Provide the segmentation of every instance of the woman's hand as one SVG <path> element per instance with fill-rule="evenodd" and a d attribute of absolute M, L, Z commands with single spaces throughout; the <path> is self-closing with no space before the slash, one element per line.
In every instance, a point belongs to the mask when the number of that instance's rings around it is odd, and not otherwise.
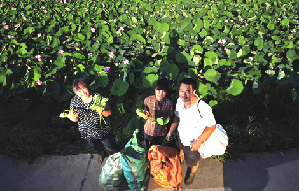
<path fill-rule="evenodd" d="M 70 110 L 69 115 L 70 116 L 68 116 L 70 120 L 74 122 L 78 122 L 79 121 L 78 114 L 77 110 Z"/>
<path fill-rule="evenodd" d="M 108 104 L 104 107 L 106 108 L 102 111 L 102 115 L 105 117 L 107 117 L 111 115 L 111 108 Z"/>
<path fill-rule="evenodd" d="M 143 118 L 147 120 L 149 117 L 149 111 L 145 111 L 145 116 Z"/>

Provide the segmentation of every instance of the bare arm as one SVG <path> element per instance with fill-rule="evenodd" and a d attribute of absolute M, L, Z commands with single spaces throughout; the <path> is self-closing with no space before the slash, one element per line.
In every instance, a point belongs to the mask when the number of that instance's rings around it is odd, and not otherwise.
<path fill-rule="evenodd" d="M 173 119 L 168 135 L 167 133 L 167 140 L 170 141 L 174 132 L 175 131 L 177 127 L 179 122 L 179 118 L 175 115 L 174 114 Z"/>
<path fill-rule="evenodd" d="M 208 139 L 215 130 L 216 129 L 216 125 L 217 124 L 213 125 L 210 127 L 206 127 L 202 134 L 199 137 L 196 141 L 191 144 L 191 151 L 195 151 L 199 149 L 202 143 Z"/>

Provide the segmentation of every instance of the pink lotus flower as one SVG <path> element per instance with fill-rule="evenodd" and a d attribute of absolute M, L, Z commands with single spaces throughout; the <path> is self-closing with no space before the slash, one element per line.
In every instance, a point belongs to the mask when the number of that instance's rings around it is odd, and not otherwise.
<path fill-rule="evenodd" d="M 114 20 L 115 24 L 117 21 L 115 18 Z"/>
<path fill-rule="evenodd" d="M 110 68 L 111 67 L 105 67 L 104 70 L 105 72 L 109 72 Z"/>
<path fill-rule="evenodd" d="M 42 61 L 41 56 L 42 55 L 36 55 L 35 57 L 37 58 L 39 62 Z"/>
<path fill-rule="evenodd" d="M 228 22 L 227 18 L 225 21 L 226 22 Z"/>
<path fill-rule="evenodd" d="M 120 31 L 124 31 L 124 27 L 120 27 Z"/>
<path fill-rule="evenodd" d="M 42 11 L 45 13 L 47 13 L 47 11 L 45 10 Z"/>
<path fill-rule="evenodd" d="M 5 30 L 6 29 L 9 29 L 9 26 L 8 25 L 4 25 Z"/>
<path fill-rule="evenodd" d="M 42 34 L 40 33 L 38 33 L 38 38 L 42 36 Z"/>
<path fill-rule="evenodd" d="M 294 33 L 298 32 L 294 29 L 290 32 Z"/>
<path fill-rule="evenodd" d="M 115 56 L 113 52 L 109 52 L 109 57 L 112 58 Z"/>
<path fill-rule="evenodd" d="M 226 43 L 226 39 L 219 39 L 218 43 L 221 44 L 225 44 Z"/>
<path fill-rule="evenodd" d="M 3 4 L 0 4 L 0 7 L 3 7 Z"/>
<path fill-rule="evenodd" d="M 129 13 L 127 9 L 125 12 L 125 13 Z"/>
<path fill-rule="evenodd" d="M 19 26 L 21 25 L 17 24 L 13 26 L 16 28 L 21 27 Z"/>
<path fill-rule="evenodd" d="M 95 28 L 91 28 L 91 32 L 95 33 L 93 32 L 95 32 Z"/>
<path fill-rule="evenodd" d="M 157 12 L 153 12 L 155 13 L 159 13 L 159 11 L 155 11 Z"/>
<path fill-rule="evenodd" d="M 9 40 L 10 39 L 15 37 L 11 35 L 8 35 Z"/>
<path fill-rule="evenodd" d="M 252 62 L 254 58 L 252 57 L 248 57 L 248 60 L 249 58 Z"/>
<path fill-rule="evenodd" d="M 129 60 L 126 59 L 122 62 L 127 65 L 129 64 Z"/>
<path fill-rule="evenodd" d="M 12 8 L 12 10 L 17 10 L 17 8 Z"/>
<path fill-rule="evenodd" d="M 35 82 L 39 85 L 43 84 L 42 83 L 42 82 L 43 81 L 39 80 Z"/>
<path fill-rule="evenodd" d="M 61 54 L 65 52 L 63 50 L 59 50 L 59 51 L 57 52 Z"/>
<path fill-rule="evenodd" d="M 248 26 L 250 24 L 246 23 L 245 22 L 245 26 Z"/>

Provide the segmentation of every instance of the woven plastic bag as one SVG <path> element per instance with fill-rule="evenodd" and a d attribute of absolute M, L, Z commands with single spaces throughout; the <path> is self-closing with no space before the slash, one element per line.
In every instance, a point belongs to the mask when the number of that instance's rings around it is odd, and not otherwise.
<path fill-rule="evenodd" d="M 214 155 L 221 155 L 225 153 L 226 147 L 228 144 L 228 137 L 226 132 L 223 127 L 219 124 L 216 124 L 216 128 L 214 132 L 212 134 L 207 140 L 203 142 L 201 146 L 198 150 L 202 158 L 206 158 L 211 156 Z"/>
<path fill-rule="evenodd" d="M 154 181 L 161 186 L 165 188 L 168 188 L 174 190 L 182 190 L 182 179 L 183 179 L 181 171 L 181 164 L 179 158 L 179 152 L 175 148 L 164 146 L 158 145 L 154 145 L 149 149 L 148 153 L 148 157 L 150 166 L 150 173 L 153 177 Z"/>
<path fill-rule="evenodd" d="M 108 157 L 105 164 L 102 168 L 101 174 L 99 176 L 99 185 L 106 190 L 110 191 L 117 191 L 120 189 L 120 185 L 122 180 L 123 173 L 122 171 L 121 154 L 118 152 Z"/>
<path fill-rule="evenodd" d="M 121 153 L 121 160 L 123 168 L 123 173 L 129 186 L 130 190 L 135 191 L 145 190 L 147 188 L 148 184 L 149 176 L 148 167 L 147 154 L 144 148 L 140 143 L 137 138 L 138 129 L 136 129 L 133 134 L 133 136 L 125 146 L 125 148 L 120 151 Z"/>

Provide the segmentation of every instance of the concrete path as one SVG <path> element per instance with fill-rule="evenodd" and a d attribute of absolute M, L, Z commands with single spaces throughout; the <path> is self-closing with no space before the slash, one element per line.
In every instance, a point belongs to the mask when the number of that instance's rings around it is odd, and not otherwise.
<path fill-rule="evenodd" d="M 299 149 L 290 149 L 280 152 L 248 155 L 244 160 L 236 160 L 238 161 L 228 160 L 223 164 L 214 159 L 202 159 L 193 184 L 188 186 L 183 185 L 183 190 L 225 191 L 292 191 L 299 190 Z M 36 159 L 33 163 L 15 159 L 4 156 L 0 156 L 0 190 L 3 191 L 103 191 L 104 189 L 99 186 L 98 180 L 103 164 L 99 164 L 96 159 L 97 155 L 87 154 L 82 155 L 62 156 L 47 156 Z M 162 188 L 150 179 L 147 190 L 164 191 L 169 191 L 169 189 Z M 123 179 L 120 191 L 129 190 L 125 179 Z M 183 176 L 185 176 L 186 166 L 182 166 L 182 170 Z"/>

